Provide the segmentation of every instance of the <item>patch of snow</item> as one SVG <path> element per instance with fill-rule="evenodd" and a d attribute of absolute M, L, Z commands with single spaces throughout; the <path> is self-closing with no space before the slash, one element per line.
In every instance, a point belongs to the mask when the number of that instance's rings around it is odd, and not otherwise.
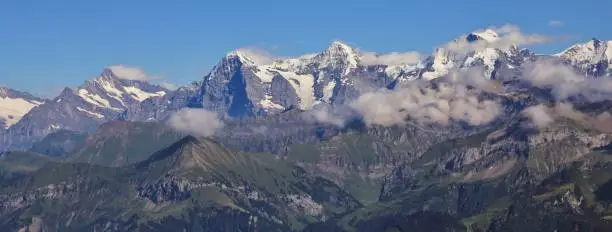
<path fill-rule="evenodd" d="M 126 86 L 125 88 L 124 86 L 125 91 L 133 98 L 138 101 L 141 102 L 151 97 L 160 97 L 165 95 L 167 93 L 164 91 L 159 91 L 155 93 L 153 93 L 147 92 L 135 87 L 130 86 Z"/>
<path fill-rule="evenodd" d="M 262 83 L 271 83 L 275 74 L 277 74 L 275 72 L 270 66 L 266 65 L 262 65 L 257 67 L 253 70 L 255 75 L 259 78 Z"/>
<path fill-rule="evenodd" d="M 451 69 L 455 67 L 455 63 L 450 59 L 450 52 L 443 48 L 439 48 L 436 52 L 432 65 L 433 71 L 426 72 L 422 75 L 425 80 L 430 80 L 438 78 L 448 74 Z"/>
<path fill-rule="evenodd" d="M 319 102 L 315 100 L 314 91 L 314 77 L 310 74 L 298 74 L 291 72 L 285 72 L 279 71 L 279 74 L 286 78 L 290 84 L 294 89 L 300 101 L 299 107 L 304 110 L 308 109 Z"/>
<path fill-rule="evenodd" d="M 595 40 L 591 40 L 586 43 L 582 44 L 577 44 L 562 52 L 561 57 L 570 61 L 574 64 L 585 62 L 592 63 L 597 63 L 603 59 L 604 52 L 599 49 L 605 49 L 606 43 L 604 46 L 600 46 L 598 51 L 595 45 Z"/>
<path fill-rule="evenodd" d="M 390 66 L 386 67 L 384 71 L 387 75 L 393 79 L 395 79 L 399 77 L 402 73 L 405 73 L 416 70 L 418 67 L 418 65 L 396 65 L 394 66 Z"/>
<path fill-rule="evenodd" d="M 499 40 L 499 36 L 497 32 L 495 30 L 491 29 L 485 29 L 487 30 L 477 32 L 473 32 L 473 34 L 478 36 L 482 38 L 484 40 L 488 42 L 494 42 L 498 40 Z"/>
<path fill-rule="evenodd" d="M 105 79 L 99 78 L 101 79 L 96 80 L 96 82 L 100 84 L 107 94 L 109 96 L 118 101 L 121 105 L 126 106 L 122 98 L 123 92 L 119 90 L 115 87 L 113 83 Z"/>
<path fill-rule="evenodd" d="M 335 80 L 331 80 L 323 89 L 323 101 L 330 103 L 331 99 L 333 96 L 333 91 L 336 85 L 336 81 Z"/>
<path fill-rule="evenodd" d="M 57 124 L 50 124 L 49 127 L 50 130 L 57 130 L 61 128 L 61 125 Z"/>
<path fill-rule="evenodd" d="M 344 75 L 348 74 L 351 70 L 356 68 L 359 62 L 361 55 L 356 50 L 344 43 L 338 41 L 334 41 L 323 53 L 317 56 L 319 60 L 319 64 L 323 67 L 335 67 L 339 60 L 345 62 L 345 66 L 343 72 Z"/>
<path fill-rule="evenodd" d="M 285 108 L 283 106 L 276 103 L 272 102 L 272 97 L 270 96 L 266 96 L 264 100 L 263 98 L 259 103 L 262 108 L 267 109 L 279 109 L 281 110 Z"/>
<path fill-rule="evenodd" d="M 486 48 L 482 50 L 477 52 L 472 56 L 468 57 L 465 62 L 464 65 L 470 65 L 475 61 L 478 59 L 481 59 L 486 68 L 486 75 L 489 77 L 495 68 L 495 62 L 499 59 L 500 55 L 497 49 L 493 48 Z"/>
<path fill-rule="evenodd" d="M 91 116 L 101 119 L 102 118 L 104 118 L 104 115 L 94 112 L 84 109 L 80 107 L 77 107 L 77 110 L 88 114 Z"/>
<path fill-rule="evenodd" d="M 6 128 L 7 128 L 16 123 L 26 114 L 33 108 L 42 104 L 41 102 L 35 101 L 31 101 L 19 98 L 0 97 L 0 118 L 4 118 Z"/>
<path fill-rule="evenodd" d="M 122 110 L 112 107 L 109 101 L 103 98 L 96 94 L 90 93 L 85 89 L 79 89 L 78 91 L 78 95 L 87 102 L 91 104 L 99 107 L 112 109 L 117 110 Z"/>

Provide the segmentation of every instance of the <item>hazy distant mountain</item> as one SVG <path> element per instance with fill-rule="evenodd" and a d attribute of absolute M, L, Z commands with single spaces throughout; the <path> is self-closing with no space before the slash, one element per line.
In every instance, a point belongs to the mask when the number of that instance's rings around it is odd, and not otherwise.
<path fill-rule="evenodd" d="M 45 103 L 46 100 L 36 97 L 28 93 L 14 90 L 4 87 L 0 87 L 0 129 L 6 129 L 16 123 L 26 114 L 33 108 Z"/>
<path fill-rule="evenodd" d="M 107 68 L 99 77 L 89 80 L 76 89 L 65 88 L 58 96 L 44 104 L 28 112 L 19 121 L 9 128 L 2 142 L 2 147 L 14 147 L 29 148 L 34 140 L 40 139 L 50 133 L 62 129 L 74 131 L 87 132 L 95 130 L 100 123 L 116 119 L 131 106 L 139 103 L 149 98 L 162 97 L 170 91 L 160 86 L 151 84 L 146 81 L 123 79 L 114 74 L 112 68 Z"/>

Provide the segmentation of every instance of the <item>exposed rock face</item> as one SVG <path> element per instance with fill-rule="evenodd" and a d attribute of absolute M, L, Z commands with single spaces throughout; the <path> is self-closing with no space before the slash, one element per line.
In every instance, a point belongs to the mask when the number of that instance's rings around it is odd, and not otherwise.
<path fill-rule="evenodd" d="M 136 121 L 164 121 L 170 117 L 174 113 L 181 109 L 193 105 L 194 97 L 198 90 L 200 85 L 199 82 L 194 82 L 189 86 L 179 87 L 179 88 L 160 97 L 154 97 L 148 98 L 137 104 L 131 105 L 119 118 L 123 120 Z"/>

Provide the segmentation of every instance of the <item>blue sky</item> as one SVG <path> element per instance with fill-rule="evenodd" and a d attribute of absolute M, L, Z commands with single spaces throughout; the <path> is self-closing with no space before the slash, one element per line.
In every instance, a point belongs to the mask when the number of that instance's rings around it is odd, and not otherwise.
<path fill-rule="evenodd" d="M 365 1 L 320 0 L 300 1 L 248 1 L 244 0 L 224 1 L 188 1 L 134 0 L 126 1 L 118 0 L 96 1 L 66 0 L 58 1 L 11 0 L 0 2 L 0 85 L 28 91 L 41 95 L 50 96 L 65 86 L 77 86 L 87 79 L 97 76 L 104 67 L 115 64 L 140 67 L 150 74 L 163 77 L 169 82 L 181 84 L 200 79 L 226 52 L 243 47 L 254 47 L 265 50 L 275 55 L 288 56 L 321 51 L 333 40 L 342 40 L 364 50 L 380 52 L 401 51 L 415 51 L 430 53 L 437 46 L 465 33 L 490 26 L 501 26 L 508 23 L 518 25 L 523 32 L 557 36 L 564 38 L 548 44 L 532 47 L 538 53 L 551 53 L 559 51 L 574 43 L 585 41 L 594 37 L 607 40 L 612 39 L 612 27 L 609 18 L 612 0 L 574 0 L 452 1 L 395 1 L 387 0 Z M 561 25 L 549 26 L 551 20 L 559 21 Z"/>

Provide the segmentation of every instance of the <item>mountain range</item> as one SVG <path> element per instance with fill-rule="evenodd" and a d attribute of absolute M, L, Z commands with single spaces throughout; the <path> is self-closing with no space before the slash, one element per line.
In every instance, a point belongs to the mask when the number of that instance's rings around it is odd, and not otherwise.
<path fill-rule="evenodd" d="M 227 118 L 239 118 L 251 116 L 275 114 L 291 108 L 306 110 L 322 104 L 343 105 L 363 94 L 382 88 L 394 89 L 418 79 L 431 80 L 442 77 L 457 69 L 480 68 L 487 78 L 493 79 L 503 76 L 515 75 L 525 62 L 537 59 L 556 59 L 571 65 L 587 76 L 607 76 L 611 74 L 612 41 L 591 40 L 583 44 L 576 44 L 560 53 L 546 56 L 539 55 L 515 45 L 489 47 L 475 51 L 462 51 L 465 44 L 494 43 L 502 39 L 500 34 L 490 28 L 461 36 L 435 51 L 433 55 L 420 60 L 384 60 L 384 55 L 361 51 L 337 40 L 321 53 L 306 55 L 295 58 L 270 60 L 247 50 L 239 50 L 228 53 L 203 79 L 173 91 L 154 84 L 127 76 L 117 76 L 111 67 L 107 68 L 95 79 L 89 80 L 75 90 L 66 87 L 55 99 L 47 100 L 34 97 L 30 94 L 3 88 L 1 94 L 3 100 L 0 105 L 6 130 L 0 148 L 27 148 L 35 141 L 54 131 L 61 129 L 85 132 L 92 132 L 100 123 L 117 119 L 139 121 L 163 121 L 173 113 L 184 107 L 201 108 L 215 112 Z"/>
<path fill-rule="evenodd" d="M 0 89 L 0 112 L 5 130 L 0 131 L 0 175 L 0 228 L 5 231 L 386 231 L 612 231 L 610 149 L 612 143 L 610 79 L 612 72 L 612 42 L 594 39 L 551 55 L 539 55 L 508 40 L 507 33 L 517 33 L 511 28 L 500 30 L 489 29 L 465 34 L 435 50 L 431 56 L 421 57 L 415 54 L 378 54 L 359 50 L 337 40 L 320 53 L 291 58 L 270 58 L 244 48 L 226 54 L 203 79 L 173 90 L 129 76 L 110 67 L 74 90 L 67 87 L 58 97 L 48 100 L 5 88 Z M 212 123 L 215 133 L 195 134 L 189 132 L 209 131 Z M 532 37 L 524 40 L 540 41 L 546 38 Z"/>

